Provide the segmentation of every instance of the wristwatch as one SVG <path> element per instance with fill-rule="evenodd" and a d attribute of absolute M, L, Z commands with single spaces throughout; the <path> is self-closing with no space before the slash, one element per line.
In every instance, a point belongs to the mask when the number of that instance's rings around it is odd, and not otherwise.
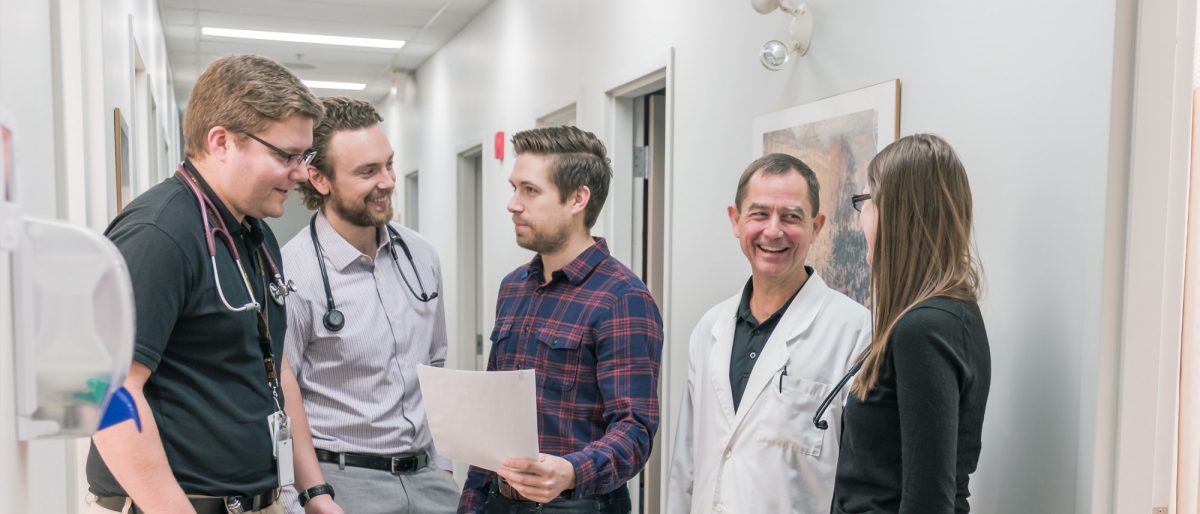
<path fill-rule="evenodd" d="M 312 487 L 299 493 L 299 502 L 301 507 L 303 507 L 316 496 L 325 495 L 327 494 L 331 496 L 331 499 L 335 498 L 334 489 L 329 483 L 324 483 Z"/>

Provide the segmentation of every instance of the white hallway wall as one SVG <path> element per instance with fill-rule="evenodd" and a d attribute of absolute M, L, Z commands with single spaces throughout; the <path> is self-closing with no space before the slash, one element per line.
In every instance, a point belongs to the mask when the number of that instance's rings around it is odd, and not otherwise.
<path fill-rule="evenodd" d="M 173 138 L 179 124 L 157 4 L 154 0 L 0 0 L 0 106 L 7 110 L 17 130 L 19 191 L 24 215 L 64 220 L 101 232 L 115 213 L 113 108 L 120 107 L 132 132 L 139 113 L 135 111 L 132 46 L 136 42 L 150 78 L 150 89 L 158 104 L 158 123 Z M 0 468 L 0 497 L 5 498 L 4 512 L 76 512 L 83 499 L 82 467 L 87 445 L 86 440 L 53 440 L 22 443 L 16 440 L 12 380 L 12 329 L 9 267 L 6 255 L 0 264 L 0 342 Z M 158 170 L 134 169 L 134 195 L 151 186 Z M 175 141 L 168 141 L 172 160 L 177 160 L 180 152 Z"/>
<path fill-rule="evenodd" d="M 755 57 L 763 41 L 786 36 L 787 20 L 782 14 L 759 16 L 746 2 L 497 0 L 417 72 L 416 126 L 407 123 L 400 169 L 421 169 L 421 231 L 437 245 L 446 268 L 456 263 L 455 154 L 501 130 L 508 133 L 533 127 L 536 118 L 578 100 L 580 127 L 605 134 L 605 90 L 624 72 L 674 48 L 674 165 L 669 299 L 664 315 L 673 348 L 685 348 L 690 329 L 708 307 L 739 289 L 749 272 L 733 238 L 712 237 L 728 229 L 724 213 L 740 170 L 750 159 L 751 121 L 756 116 L 896 78 L 902 81 L 901 133 L 934 132 L 950 140 L 969 169 L 975 198 L 978 245 L 988 279 L 983 307 L 993 350 L 993 383 L 980 466 L 972 481 L 972 504 L 978 513 L 1069 513 L 1105 509 L 1110 466 L 1104 438 L 1114 406 L 1097 396 L 1099 376 L 1110 376 L 1098 356 L 1105 322 L 1102 285 L 1114 279 L 1104 260 L 1106 238 L 1120 237 L 1122 215 L 1109 216 L 1110 202 L 1123 197 L 1123 190 L 1108 190 L 1110 116 L 1126 102 L 1113 99 L 1114 84 L 1130 82 L 1131 69 L 1113 54 L 1132 21 L 1115 13 L 1128 2 L 1074 0 L 1049 3 L 903 2 L 811 2 L 817 25 L 809 54 L 776 74 L 762 69 Z M 492 160 L 490 143 L 484 143 L 485 303 L 490 327 L 499 279 L 530 256 L 515 246 L 507 213 L 509 160 Z M 468 336 L 457 333 L 455 302 L 448 302 L 452 342 Z M 672 427 L 657 442 L 664 449 L 673 438 Z M 448 273 L 446 290 L 456 291 L 455 277 Z M 663 420 L 674 420 L 677 406 Z"/>
<path fill-rule="evenodd" d="M 397 153 L 395 168 L 398 174 L 420 170 L 420 231 L 438 247 L 444 272 L 444 290 L 456 296 L 459 285 L 455 265 L 457 261 L 457 155 L 482 144 L 483 205 L 482 212 L 486 250 L 483 261 L 485 326 L 490 327 L 494 317 L 495 297 L 502 276 L 532 256 L 514 244 L 509 216 L 505 209 L 511 189 L 506 181 L 512 165 L 511 144 L 504 162 L 493 159 L 493 133 L 504 130 L 508 139 L 513 132 L 534 127 L 536 118 L 576 101 L 578 78 L 574 63 L 578 43 L 574 37 L 577 3 L 572 1 L 499 2 L 487 8 L 453 40 L 417 71 L 414 90 L 406 89 L 388 111 L 401 117 L 389 127 Z M 450 343 L 448 366 L 459 361 L 455 343 L 474 336 L 459 334 L 457 301 L 446 301 Z M 403 197 L 398 186 L 397 205 L 402 206 Z"/>
<path fill-rule="evenodd" d="M 53 98 L 47 93 L 52 73 L 52 49 L 49 37 L 50 17 L 49 3 L 44 1 L 0 0 L 0 108 L 5 110 L 16 130 L 15 134 L 20 170 L 15 178 L 18 194 L 27 207 L 26 214 L 47 218 L 55 214 L 54 178 L 50 170 L 54 168 L 54 124 L 46 114 L 53 109 Z M 0 254 L 0 336 L 0 497 L 6 498 L 6 508 L 16 512 L 26 512 L 31 498 L 47 498 L 51 511 L 66 511 L 62 492 L 68 485 L 66 478 L 67 446 L 60 442 L 21 443 L 17 441 L 15 415 L 13 332 L 10 263 L 9 254 Z"/>

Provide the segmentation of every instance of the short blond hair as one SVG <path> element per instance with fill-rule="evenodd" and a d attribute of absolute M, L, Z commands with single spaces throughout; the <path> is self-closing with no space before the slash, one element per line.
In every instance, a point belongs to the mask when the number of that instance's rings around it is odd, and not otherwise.
<path fill-rule="evenodd" d="M 190 96 L 183 121 L 186 157 L 199 158 L 207 155 L 207 134 L 214 126 L 222 126 L 237 135 L 239 142 L 245 134 L 265 130 L 270 123 L 282 120 L 293 115 L 301 115 L 319 123 L 324 113 L 321 103 L 291 71 L 273 60 L 255 55 L 234 55 L 214 60 L 199 77 Z"/>

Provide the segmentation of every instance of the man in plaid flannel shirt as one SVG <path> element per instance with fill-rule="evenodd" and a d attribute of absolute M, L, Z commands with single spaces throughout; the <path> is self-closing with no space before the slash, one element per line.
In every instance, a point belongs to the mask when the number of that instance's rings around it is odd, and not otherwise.
<path fill-rule="evenodd" d="M 660 419 L 657 392 L 663 335 L 661 318 L 656 304 L 640 278 L 610 255 L 604 240 L 589 235 L 605 200 L 612 174 L 604 145 L 591 133 L 565 125 L 520 132 L 512 137 L 517 157 L 510 179 L 514 193 L 509 205 L 519 246 L 538 253 L 532 261 L 506 276 L 500 288 L 488 370 L 536 369 L 540 456 L 536 460 L 510 459 L 498 473 L 471 467 L 459 506 L 459 513 L 559 512 L 628 513 L 631 505 L 626 483 L 645 466 Z"/>

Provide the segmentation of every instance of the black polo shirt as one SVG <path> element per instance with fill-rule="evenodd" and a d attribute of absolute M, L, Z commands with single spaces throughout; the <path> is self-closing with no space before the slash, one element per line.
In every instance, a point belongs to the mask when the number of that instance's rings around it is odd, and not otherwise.
<path fill-rule="evenodd" d="M 751 277 L 747 282 L 743 290 L 740 304 L 738 308 L 729 367 L 729 375 L 734 409 L 737 410 L 755 364 L 771 334 L 803 285 L 788 299 L 786 303 L 766 320 L 759 323 L 753 314 L 750 305 L 753 289 L 753 281 Z M 814 270 L 806 266 L 805 270 L 810 278 Z"/>
<path fill-rule="evenodd" d="M 186 493 L 215 496 L 256 494 L 278 487 L 267 416 L 275 411 L 259 343 L 257 315 L 252 311 L 235 313 L 225 308 L 217 294 L 198 201 L 178 174 L 135 198 L 105 231 L 124 256 L 132 279 L 136 314 L 135 360 L 153 371 L 144 389 L 173 474 Z M 278 243 L 267 225 L 248 217 L 244 226 L 238 223 L 199 175 L 195 174 L 203 190 L 218 207 L 252 283 L 256 299 L 266 307 L 277 371 L 282 359 L 286 312 L 265 294 L 258 249 L 265 244 L 277 265 L 282 263 Z M 226 246 L 216 239 L 216 263 L 224 296 L 237 308 L 249 301 L 243 280 Z M 87 464 L 87 475 L 91 492 L 101 497 L 126 495 L 92 444 Z"/>

